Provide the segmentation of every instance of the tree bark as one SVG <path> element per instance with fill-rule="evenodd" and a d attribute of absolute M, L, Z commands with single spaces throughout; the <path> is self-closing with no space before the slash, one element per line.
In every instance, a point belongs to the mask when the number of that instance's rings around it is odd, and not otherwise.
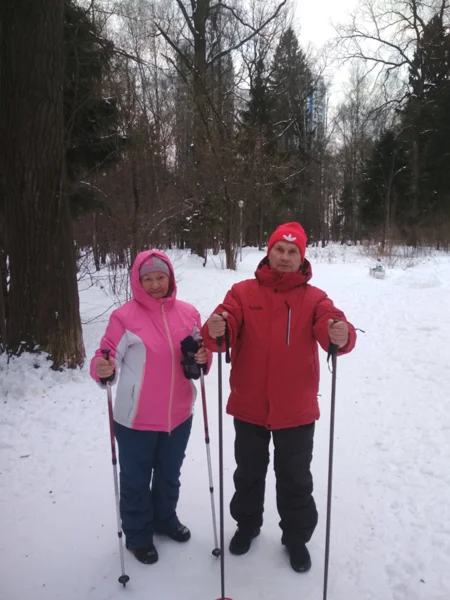
<path fill-rule="evenodd" d="M 1 246 L 1 240 L 0 243 L 0 354 L 6 349 L 8 344 L 6 324 L 6 309 L 7 289 L 6 274 L 7 268 L 6 259 L 6 255 Z"/>
<path fill-rule="evenodd" d="M 0 155 L 0 165 L 4 180 L 6 218 L 8 230 L 8 250 L 11 281 L 8 306 L 8 352 L 17 355 L 24 351 L 43 351 L 48 353 L 54 368 L 82 365 L 84 356 L 77 284 L 75 255 L 68 199 L 64 191 L 64 170 L 63 93 L 64 74 L 63 51 L 63 0 L 15 0 L 2 3 L 0 17 L 4 25 L 1 37 L 0 137 L 3 150 Z"/>

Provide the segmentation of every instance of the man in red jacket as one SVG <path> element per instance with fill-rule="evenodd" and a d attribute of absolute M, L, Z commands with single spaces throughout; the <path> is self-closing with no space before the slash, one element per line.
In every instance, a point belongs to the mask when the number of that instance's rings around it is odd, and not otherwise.
<path fill-rule="evenodd" d="M 282 541 L 289 553 L 291 566 L 297 573 L 310 570 L 311 560 L 306 544 L 311 538 L 319 518 L 312 494 L 313 484 L 310 468 L 312 457 L 315 422 L 319 417 L 318 395 L 319 379 L 318 343 L 326 352 L 331 341 L 339 347 L 339 355 L 353 350 L 356 339 L 355 330 L 324 292 L 308 283 L 312 276 L 311 266 L 305 258 L 306 234 L 299 223 L 286 223 L 275 230 L 268 243 L 268 254 L 258 266 L 255 279 L 246 280 L 234 285 L 201 330 L 206 348 L 217 351 L 216 338 L 224 336 L 227 323 L 231 350 L 230 395 L 226 412 L 234 417 L 236 470 L 234 474 L 235 492 L 230 505 L 231 515 L 236 520 L 238 528 L 230 543 L 230 552 L 240 556 L 248 551 L 254 538 L 259 535 L 263 520 L 265 482 L 269 459 L 269 443 L 272 435 L 274 447 L 274 465 L 276 480 L 277 507 L 281 519 Z"/>

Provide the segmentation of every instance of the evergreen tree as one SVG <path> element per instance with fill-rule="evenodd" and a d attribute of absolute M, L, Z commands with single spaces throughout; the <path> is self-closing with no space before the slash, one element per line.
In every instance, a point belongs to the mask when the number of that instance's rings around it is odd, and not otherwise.
<path fill-rule="evenodd" d="M 272 185 L 274 178 L 274 168 L 277 164 L 277 160 L 272 118 L 273 114 L 273 98 L 270 89 L 264 61 L 261 56 L 256 58 L 253 72 L 250 73 L 250 81 L 249 100 L 245 110 L 241 111 L 242 123 L 238 137 L 238 144 L 244 181 L 248 182 L 246 198 L 246 204 L 252 217 L 252 222 L 248 232 L 248 238 L 262 248 L 265 242 L 267 230 L 274 226 L 278 203 L 272 198 Z"/>
<path fill-rule="evenodd" d="M 404 133 L 402 137 L 410 147 L 410 156 L 417 161 L 417 205 L 410 209 L 405 218 L 407 223 L 419 224 L 429 226 L 446 216 L 450 216 L 450 205 L 448 191 L 450 184 L 450 171 L 448 167 L 450 155 L 450 61 L 450 32 L 445 26 L 440 15 L 436 15 L 424 27 L 419 45 L 414 57 L 409 76 L 410 89 L 408 101 L 402 116 Z"/>
<path fill-rule="evenodd" d="M 408 180 L 410 176 L 407 156 L 398 137 L 394 131 L 390 130 L 385 132 L 375 146 L 371 157 L 363 174 L 363 178 L 360 186 L 361 196 L 360 214 L 361 222 L 366 231 L 375 231 L 381 229 L 383 233 L 383 244 L 385 243 L 393 226 L 404 215 L 408 208 Z"/>
<path fill-rule="evenodd" d="M 102 205 L 100 199 L 92 195 L 90 188 L 77 185 L 81 180 L 97 170 L 118 161 L 126 139 L 119 132 L 120 116 L 115 98 L 104 96 L 105 87 L 105 76 L 111 66 L 114 54 L 114 44 L 102 36 L 97 27 L 91 20 L 88 13 L 72 0 L 64 0 L 64 44 L 65 62 L 64 85 L 64 121 L 66 156 L 66 170 L 73 216 L 94 210 Z"/>
<path fill-rule="evenodd" d="M 271 87 L 274 107 L 273 111 L 274 133 L 278 139 L 279 149 L 288 155 L 299 152 L 306 157 L 308 150 L 308 133 L 307 100 L 313 89 L 312 73 L 307 63 L 306 57 L 300 46 L 294 31 L 290 27 L 283 35 L 277 48 L 272 66 Z"/>
<path fill-rule="evenodd" d="M 272 66 L 270 91 L 272 96 L 273 106 L 272 116 L 274 136 L 282 167 L 278 171 L 278 183 L 275 189 L 279 200 L 286 210 L 286 217 L 300 220 L 309 235 L 315 233 L 318 238 L 320 233 L 316 229 L 318 206 L 316 206 L 311 192 L 313 176 L 312 169 L 312 114 L 308 114 L 308 102 L 314 91 L 313 77 L 305 55 L 301 48 L 294 32 L 290 27 L 282 36 L 276 50 Z"/>

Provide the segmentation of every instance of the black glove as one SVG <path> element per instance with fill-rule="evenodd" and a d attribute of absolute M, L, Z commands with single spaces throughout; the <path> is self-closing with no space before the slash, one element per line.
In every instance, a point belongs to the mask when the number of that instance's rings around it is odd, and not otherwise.
<path fill-rule="evenodd" d="M 194 358 L 198 351 L 200 347 L 199 343 L 190 335 L 181 341 L 181 349 L 184 359 L 180 362 L 183 367 L 184 376 L 188 379 L 192 379 L 196 380 L 200 378 L 201 374 L 201 365 L 198 364 Z"/>

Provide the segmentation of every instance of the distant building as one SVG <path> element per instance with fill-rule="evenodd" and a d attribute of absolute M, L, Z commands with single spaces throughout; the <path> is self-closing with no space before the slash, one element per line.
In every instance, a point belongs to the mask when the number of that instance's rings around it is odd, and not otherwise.
<path fill-rule="evenodd" d="M 308 132 L 317 139 L 323 138 L 326 130 L 326 120 L 327 112 L 326 108 L 327 100 L 327 92 L 325 82 L 323 77 L 318 77 L 313 89 L 307 98 L 307 112 L 306 110 L 307 128 Z"/>

